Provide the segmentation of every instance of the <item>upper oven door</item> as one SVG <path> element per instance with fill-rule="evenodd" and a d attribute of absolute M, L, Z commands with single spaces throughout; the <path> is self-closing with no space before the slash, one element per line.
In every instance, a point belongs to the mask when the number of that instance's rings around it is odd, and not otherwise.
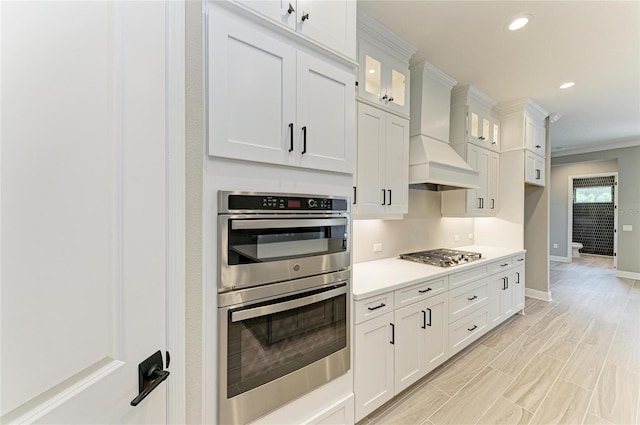
<path fill-rule="evenodd" d="M 220 292 L 224 291 L 297 278 L 334 271 L 348 267 L 350 263 L 350 251 L 348 243 L 349 218 L 345 216 L 303 215 L 219 215 Z"/>

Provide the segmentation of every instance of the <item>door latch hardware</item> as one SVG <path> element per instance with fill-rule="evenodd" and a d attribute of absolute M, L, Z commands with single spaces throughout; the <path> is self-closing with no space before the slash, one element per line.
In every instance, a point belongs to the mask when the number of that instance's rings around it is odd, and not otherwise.
<path fill-rule="evenodd" d="M 170 372 L 164 370 L 162 355 L 160 350 L 159 350 L 139 364 L 138 368 L 139 386 L 139 394 L 131 402 L 131 406 L 136 406 L 164 381 L 169 376 Z"/>

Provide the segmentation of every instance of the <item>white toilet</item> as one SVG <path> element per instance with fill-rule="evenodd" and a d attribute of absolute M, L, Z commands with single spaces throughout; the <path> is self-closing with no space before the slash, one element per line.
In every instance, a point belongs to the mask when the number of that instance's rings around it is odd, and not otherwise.
<path fill-rule="evenodd" d="M 583 244 L 578 242 L 573 242 L 572 245 L 572 258 L 580 258 L 580 254 L 579 250 L 583 248 Z"/>

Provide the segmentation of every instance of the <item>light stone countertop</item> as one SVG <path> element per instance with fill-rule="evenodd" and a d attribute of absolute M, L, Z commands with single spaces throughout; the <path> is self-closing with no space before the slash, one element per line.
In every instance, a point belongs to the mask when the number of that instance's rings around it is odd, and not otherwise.
<path fill-rule="evenodd" d="M 398 257 L 353 264 L 352 283 L 353 300 L 359 300 L 387 292 L 416 283 L 462 271 L 504 258 L 523 253 L 527 250 L 475 245 L 451 248 L 456 250 L 478 252 L 482 254 L 482 258 L 469 263 L 448 267 L 438 267 L 401 259 Z"/>

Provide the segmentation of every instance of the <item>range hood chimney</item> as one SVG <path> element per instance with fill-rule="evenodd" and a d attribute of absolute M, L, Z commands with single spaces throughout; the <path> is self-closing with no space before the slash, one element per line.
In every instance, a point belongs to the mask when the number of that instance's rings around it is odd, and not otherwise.
<path fill-rule="evenodd" d="M 433 190 L 474 189 L 479 188 L 479 173 L 475 171 L 454 151 L 449 142 L 451 91 L 457 82 L 430 63 L 425 61 L 411 67 L 411 87 L 410 106 L 411 114 L 410 129 L 409 182 L 412 185 L 420 184 L 424 189 Z"/>

